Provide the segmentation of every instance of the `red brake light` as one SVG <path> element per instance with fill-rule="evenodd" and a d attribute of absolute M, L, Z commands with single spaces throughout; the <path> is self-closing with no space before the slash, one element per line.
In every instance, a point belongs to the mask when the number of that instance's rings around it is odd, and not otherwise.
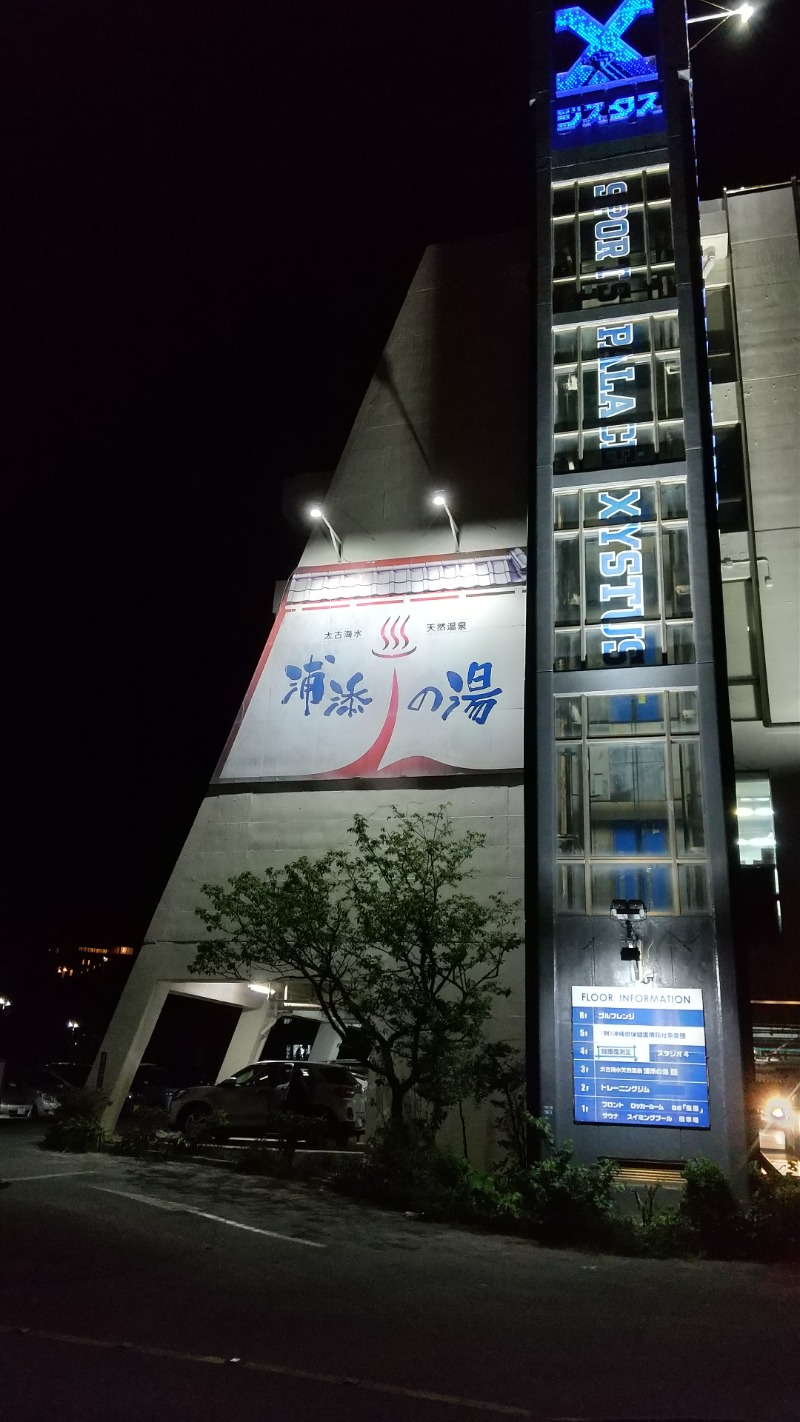
<path fill-rule="evenodd" d="M 355 1088 L 343 1087 L 334 1087 L 334 1094 L 339 1097 L 348 1098 L 352 1098 L 356 1093 Z"/>

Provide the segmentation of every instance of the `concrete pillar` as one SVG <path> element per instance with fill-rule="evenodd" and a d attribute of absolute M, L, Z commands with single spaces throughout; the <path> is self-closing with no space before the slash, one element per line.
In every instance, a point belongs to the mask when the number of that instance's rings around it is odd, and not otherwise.
<path fill-rule="evenodd" d="M 310 1061 L 330 1061 L 336 1059 L 340 1042 L 342 1041 L 341 1035 L 325 1020 L 320 1022 L 318 1031 L 310 1051 Z"/>
<path fill-rule="evenodd" d="M 242 1009 L 217 1077 L 217 1081 L 221 1081 L 258 1059 L 263 1041 L 277 1016 L 277 1010 L 274 1002 L 269 999 L 263 999 L 253 1008 Z"/>
<path fill-rule="evenodd" d="M 100 1117 L 105 1130 L 113 1130 L 135 1074 L 156 1024 L 171 986 L 171 978 L 189 978 L 189 965 L 194 957 L 194 947 L 189 945 L 172 945 L 166 949 L 160 944 L 150 943 L 142 947 L 106 1032 L 88 1078 L 87 1085 L 101 1090 L 111 1101 Z"/>

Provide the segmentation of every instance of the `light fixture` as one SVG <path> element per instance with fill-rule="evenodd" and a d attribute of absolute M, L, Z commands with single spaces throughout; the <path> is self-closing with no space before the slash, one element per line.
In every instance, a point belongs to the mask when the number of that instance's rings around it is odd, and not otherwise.
<path fill-rule="evenodd" d="M 744 3 L 734 8 L 722 7 L 712 3 L 712 0 L 706 0 L 706 3 L 712 4 L 713 13 L 687 17 L 687 24 L 705 23 L 716 20 L 721 24 L 724 20 L 738 18 L 741 25 L 746 26 L 756 11 L 756 7 L 749 3 Z"/>
<path fill-rule="evenodd" d="M 448 518 L 455 545 L 455 550 L 459 552 L 460 542 L 460 534 L 458 526 L 455 521 L 447 501 L 447 497 L 443 491 L 435 491 L 432 497 L 432 502 L 435 507 L 439 508 L 443 508 Z"/>
<path fill-rule="evenodd" d="M 68 1029 L 73 1032 L 79 1029 L 80 1025 L 78 1022 L 71 1019 L 69 1019 L 66 1024 Z"/>
<path fill-rule="evenodd" d="M 312 505 L 308 511 L 311 518 L 324 524 L 330 536 L 337 557 L 337 561 L 342 561 L 343 547 L 342 539 L 338 535 L 325 515 L 323 509 L 318 505 Z"/>
<path fill-rule="evenodd" d="M 10 999 L 4 996 L 0 996 L 0 1010 L 4 1010 L 10 1007 L 12 1004 Z"/>
<path fill-rule="evenodd" d="M 271 984 L 255 983 L 250 982 L 248 985 L 250 992 L 268 997 L 272 997 L 276 995 L 276 989 Z"/>

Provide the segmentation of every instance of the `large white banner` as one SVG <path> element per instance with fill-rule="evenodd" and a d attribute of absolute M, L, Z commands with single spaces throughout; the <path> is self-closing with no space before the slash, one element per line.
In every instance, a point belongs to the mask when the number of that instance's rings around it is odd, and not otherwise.
<path fill-rule="evenodd" d="M 218 769 L 217 779 L 230 780 L 412 776 L 522 768 L 525 589 L 514 554 L 479 560 L 454 560 L 446 572 L 454 574 L 439 591 L 426 591 L 434 576 L 425 577 L 426 564 L 413 566 L 413 583 L 423 591 L 383 595 L 383 588 L 401 585 L 409 568 L 394 569 L 387 583 L 383 570 L 365 583 L 351 567 L 340 574 L 335 597 L 296 591 L 313 580 L 294 575 L 236 729 Z M 372 588 L 372 596 L 346 596 L 349 588 L 357 593 Z M 514 575 L 502 575 L 507 565 Z"/>

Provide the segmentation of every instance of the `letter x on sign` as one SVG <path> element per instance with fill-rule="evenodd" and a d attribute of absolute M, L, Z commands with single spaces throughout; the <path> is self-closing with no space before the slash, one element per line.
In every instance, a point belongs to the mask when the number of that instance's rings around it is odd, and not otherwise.
<path fill-rule="evenodd" d="M 614 81 L 658 77 L 655 62 L 643 56 L 622 37 L 637 17 L 653 13 L 653 0 L 623 0 L 605 23 L 600 22 L 578 5 L 557 10 L 555 14 L 556 32 L 568 31 L 587 42 L 585 49 L 569 70 L 556 74 L 556 93 L 560 96 L 607 84 Z"/>

